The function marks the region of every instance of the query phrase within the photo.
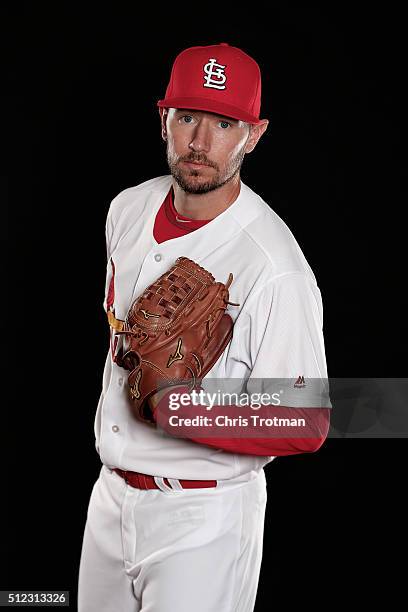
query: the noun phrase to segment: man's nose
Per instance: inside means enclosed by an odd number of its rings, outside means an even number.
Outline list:
[[[199,121],[199,122],[193,133],[193,138],[188,146],[195,151],[209,152],[210,148],[210,130],[208,125],[204,121]]]

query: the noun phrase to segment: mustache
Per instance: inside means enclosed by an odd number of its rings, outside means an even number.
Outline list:
[[[178,161],[183,161],[193,163],[193,162],[203,164],[205,164],[209,166],[215,167],[215,165],[206,158],[205,157],[191,156],[191,155],[187,157],[181,157]]]

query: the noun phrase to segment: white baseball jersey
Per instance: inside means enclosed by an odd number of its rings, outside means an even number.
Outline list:
[[[227,307],[234,323],[232,340],[207,376],[222,379],[296,378],[300,376],[327,379],[327,373],[323,334],[323,313],[321,295],[314,275],[293,235],[285,223],[257,194],[241,181],[239,195],[229,208],[205,225],[188,234],[158,244],[153,237],[154,219],[172,184],[172,175],[165,175],[124,190],[111,202],[106,223],[107,269],[104,306],[107,310],[107,296],[114,268],[114,311],[116,318],[124,320],[133,301],[180,256],[186,256],[211,272],[217,281],[226,282],[230,271],[234,277],[230,290],[229,300],[240,305]],[[104,465],[165,477],[191,479],[228,479],[247,473],[256,473],[274,458],[235,454],[171,436],[138,421],[132,414],[126,385],[128,372],[114,363],[111,345],[106,358],[102,388],[95,420],[96,448]]]

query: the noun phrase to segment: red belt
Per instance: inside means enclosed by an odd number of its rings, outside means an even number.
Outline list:
[[[127,482],[126,483],[136,488],[143,489],[161,489],[156,483],[153,476],[144,474],[139,472],[127,471],[117,468],[112,469]],[[208,488],[217,486],[217,480],[195,480],[177,479],[183,489],[199,488]],[[167,478],[163,478],[163,480],[168,487],[172,488]]]

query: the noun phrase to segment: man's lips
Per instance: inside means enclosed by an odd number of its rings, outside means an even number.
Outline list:
[[[189,166],[189,167],[193,167],[197,168],[202,167],[208,167],[208,164],[205,164],[194,162],[183,161],[182,163],[183,163]]]

